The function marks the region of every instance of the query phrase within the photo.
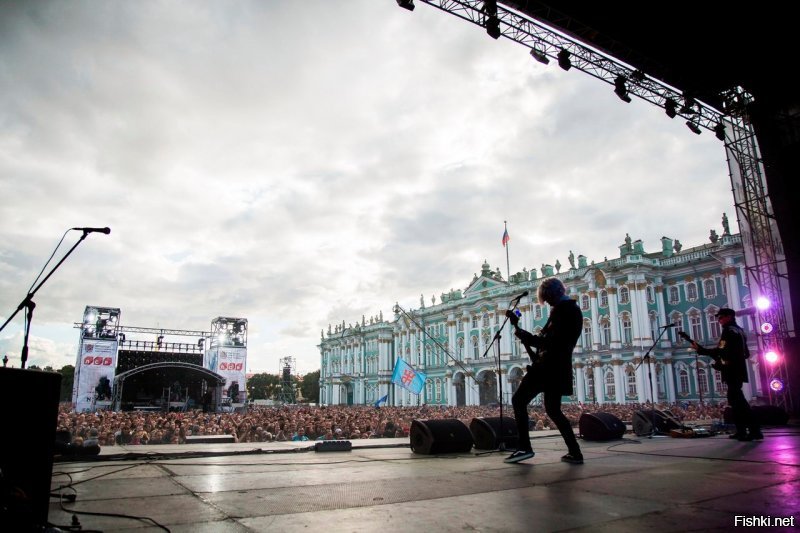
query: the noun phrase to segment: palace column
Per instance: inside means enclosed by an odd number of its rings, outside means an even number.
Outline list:
[[[592,349],[597,352],[600,348],[601,342],[598,304],[597,300],[598,292],[593,288],[588,291],[588,293],[590,300],[590,317],[592,328]]]
[[[608,295],[609,313],[611,336],[610,345],[611,349],[621,349],[622,347],[620,333],[617,298],[617,291],[616,287],[608,287],[607,290]]]
[[[586,399],[585,386],[584,363],[580,362],[573,363],[573,371],[575,372],[576,382],[576,391],[575,391],[577,398],[580,403],[585,403]]]
[[[625,404],[626,402],[625,395],[626,397],[626,385],[625,374],[623,371],[623,365],[624,363],[619,355],[614,355],[611,362],[615,385],[615,401],[619,404]]]

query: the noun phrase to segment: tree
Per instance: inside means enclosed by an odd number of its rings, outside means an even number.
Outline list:
[[[247,381],[247,385],[248,397],[253,400],[260,399],[275,399],[280,387],[280,378],[277,374],[260,373],[252,376]]]
[[[72,401],[72,392],[74,380],[74,375],[75,367],[72,365],[65,365],[58,371],[62,377],[61,382],[60,401],[64,402],[68,402]]]
[[[301,393],[305,401],[312,403],[319,403],[319,389],[320,371],[318,370],[304,375],[302,378],[301,387]]]

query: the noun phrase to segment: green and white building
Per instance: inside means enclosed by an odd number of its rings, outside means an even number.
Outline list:
[[[711,242],[688,249],[664,236],[660,252],[646,253],[643,242],[626,237],[618,258],[589,264],[583,255],[575,261],[570,251],[569,267],[561,272],[561,265],[542,265],[540,271],[523,269],[506,280],[486,262],[464,290],[450,290],[426,305],[421,298],[419,307],[385,320],[382,314],[349,326],[344,323],[321,333],[320,403],[329,405],[370,404],[388,394],[387,405],[482,405],[499,402],[498,383],[502,383],[503,401],[508,403],[528,364],[529,357],[506,324],[499,345],[501,379],[497,379],[497,348],[490,346],[511,301],[526,290],[530,293],[520,300],[521,327],[538,333],[547,321],[549,308],[536,302],[536,291],[542,278],[558,276],[584,313],[584,329],[573,355],[574,395],[564,401],[592,403],[660,402],[703,401],[714,402],[726,397],[719,373],[711,368],[711,358],[699,356],[676,334],[681,330],[702,344],[713,345],[721,332],[715,314],[721,306],[746,311],[736,320],[747,330],[752,354],[757,352],[753,318],[745,313],[752,305],[747,287],[741,236],[726,233],[719,237],[712,231]],[[428,375],[424,391],[418,396],[390,383],[396,357],[400,357]],[[758,356],[749,359],[750,383],[744,385],[747,398],[763,395]],[[654,342],[661,331],[665,332],[654,348]],[[665,330],[661,327],[671,323],[677,326]]]

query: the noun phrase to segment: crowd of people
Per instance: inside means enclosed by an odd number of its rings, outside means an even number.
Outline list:
[[[436,419],[455,418],[469,423],[475,417],[495,417],[500,415],[500,406],[435,406],[429,405],[404,407],[342,406],[316,406],[294,405],[279,407],[250,407],[246,413],[209,413],[198,410],[184,412],[102,411],[81,413],[73,411],[68,403],[59,408],[58,430],[70,432],[73,444],[80,446],[89,443],[101,446],[163,444],[185,444],[188,436],[207,435],[231,435],[235,442],[246,443],[291,441],[356,439],[408,437],[412,421],[416,419]],[[573,427],[577,427],[581,414],[600,411],[610,413],[624,422],[630,423],[636,410],[650,408],[639,404],[565,404],[563,410]],[[723,406],[684,402],[680,404],[660,404],[656,408],[667,409],[679,420],[709,422],[722,418]],[[530,418],[529,427],[531,431],[555,428],[542,407],[533,405],[528,408]],[[514,416],[509,406],[505,406],[503,416]]]

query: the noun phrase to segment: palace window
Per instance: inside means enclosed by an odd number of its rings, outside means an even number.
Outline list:
[[[716,392],[723,394],[727,393],[727,384],[722,381],[721,373],[717,370],[713,370],[714,388]]]
[[[472,336],[472,357],[475,359],[479,358],[479,346],[478,337],[476,336]]]
[[[607,318],[601,323],[602,329],[602,342],[604,347],[609,347],[611,340],[611,335],[610,322]]]
[[[699,390],[704,394],[708,394],[708,382],[706,370],[705,368],[700,368],[697,373],[698,377],[699,386]]]
[[[697,287],[695,283],[691,282],[686,284],[686,288],[687,298],[688,301],[692,301],[697,300],[698,296]]]
[[[592,345],[592,325],[590,320],[587,317],[583,322],[583,346],[587,351],[591,349]]]
[[[636,376],[634,370],[631,366],[626,369],[627,397],[635,397],[637,394]]]
[[[478,327],[478,317],[477,315],[473,315],[472,318],[472,327],[473,329]]]
[[[624,286],[620,288],[619,293],[619,300],[620,304],[628,304],[629,302],[629,291],[627,287]]]
[[[539,321],[542,317],[542,309],[541,305],[537,304],[536,304],[534,308],[534,318]]]
[[[693,313],[689,318],[691,333],[691,337],[696,340],[699,340],[704,338],[702,334],[701,319],[699,313]]]
[[[589,296],[585,294],[581,296],[581,309],[584,310],[588,310],[589,308],[590,303]]]
[[[489,322],[489,317],[488,313],[485,313],[482,318],[483,327],[488,327],[490,323]]]
[[[650,303],[654,303],[654,292],[652,286],[647,285],[646,290],[646,294],[647,302]]]
[[[632,324],[630,316],[627,313],[623,313],[621,320],[622,330],[622,341],[625,346],[630,346],[632,343]]]
[[[709,337],[712,339],[717,339],[721,334],[721,329],[717,317],[715,316],[717,311],[716,309],[708,311],[708,317]]]
[[[442,384],[440,379],[436,379],[435,382],[435,401],[440,402],[441,400]]]
[[[679,388],[679,392],[683,394],[687,394],[690,392],[689,385],[689,378],[687,370],[681,369],[679,372],[679,382],[678,384]]]
[[[605,395],[607,399],[614,399],[616,394],[615,388],[615,384],[613,372],[609,370],[605,375]]]
[[[669,289],[669,303],[671,304],[675,304],[679,303],[679,290],[677,286],[671,286]]]
[[[604,308],[608,306],[608,294],[606,290],[601,290],[600,293],[600,301],[599,303],[600,307]]]
[[[712,279],[708,279],[703,282],[703,291],[706,298],[713,298],[716,296],[716,292],[715,281]]]
[[[462,332],[464,328],[463,327],[463,321],[459,319],[457,321],[457,330],[458,332]]]
[[[456,358],[459,360],[463,360],[464,350],[464,338],[460,336],[457,340],[456,345]]]

